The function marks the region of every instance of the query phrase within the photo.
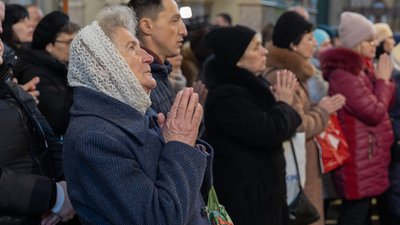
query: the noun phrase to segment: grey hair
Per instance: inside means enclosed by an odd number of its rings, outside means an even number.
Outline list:
[[[130,8],[126,6],[119,5],[110,6],[106,7],[96,16],[96,20],[100,27],[106,35],[108,37],[113,41],[113,35],[116,28],[124,28],[128,30],[136,37],[136,26],[137,22],[136,17],[136,13]]]

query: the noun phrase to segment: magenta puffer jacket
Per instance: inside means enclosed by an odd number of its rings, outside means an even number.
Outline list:
[[[338,117],[346,138],[348,142],[350,153],[352,157],[351,161],[334,171],[334,181],[338,194],[342,197],[348,200],[352,200],[367,197],[376,196],[384,192],[389,187],[388,172],[388,167],[391,159],[390,152],[390,148],[393,141],[393,133],[388,113],[388,109],[393,97],[395,85],[391,82],[386,82],[380,79],[375,79],[373,72],[366,69],[366,61],[357,53],[348,49],[339,48],[329,50],[323,53],[321,57],[321,66],[324,77],[329,83],[329,95],[340,93],[346,97],[346,104],[338,113]]]

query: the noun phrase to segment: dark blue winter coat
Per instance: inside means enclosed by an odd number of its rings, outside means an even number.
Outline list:
[[[138,225],[204,225],[209,224],[205,211],[203,198],[201,194],[206,195],[211,183],[211,166],[212,152],[206,153],[186,144],[174,141],[165,143],[157,125],[151,117],[142,114],[130,106],[104,94],[85,88],[79,87],[74,89],[74,103],[71,109],[71,120],[65,138],[63,153],[65,174],[67,179],[70,198],[83,224],[119,225],[123,224]],[[210,151],[212,150],[207,144],[203,143]]]

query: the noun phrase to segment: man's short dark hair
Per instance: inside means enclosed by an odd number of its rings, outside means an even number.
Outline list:
[[[131,0],[128,4],[128,6],[132,7],[136,14],[138,19],[139,20],[145,17],[147,17],[153,19],[157,19],[158,14],[163,8],[162,0]]]
[[[230,25],[232,25],[232,20],[231,16],[227,13],[220,13],[215,16],[220,17],[221,17]]]

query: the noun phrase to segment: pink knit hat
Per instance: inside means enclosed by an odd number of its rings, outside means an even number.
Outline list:
[[[369,39],[375,36],[375,29],[373,23],[366,18],[360,14],[352,12],[343,12],[341,15],[339,29],[339,35],[341,42],[341,46],[347,48],[352,48],[361,42]]]

